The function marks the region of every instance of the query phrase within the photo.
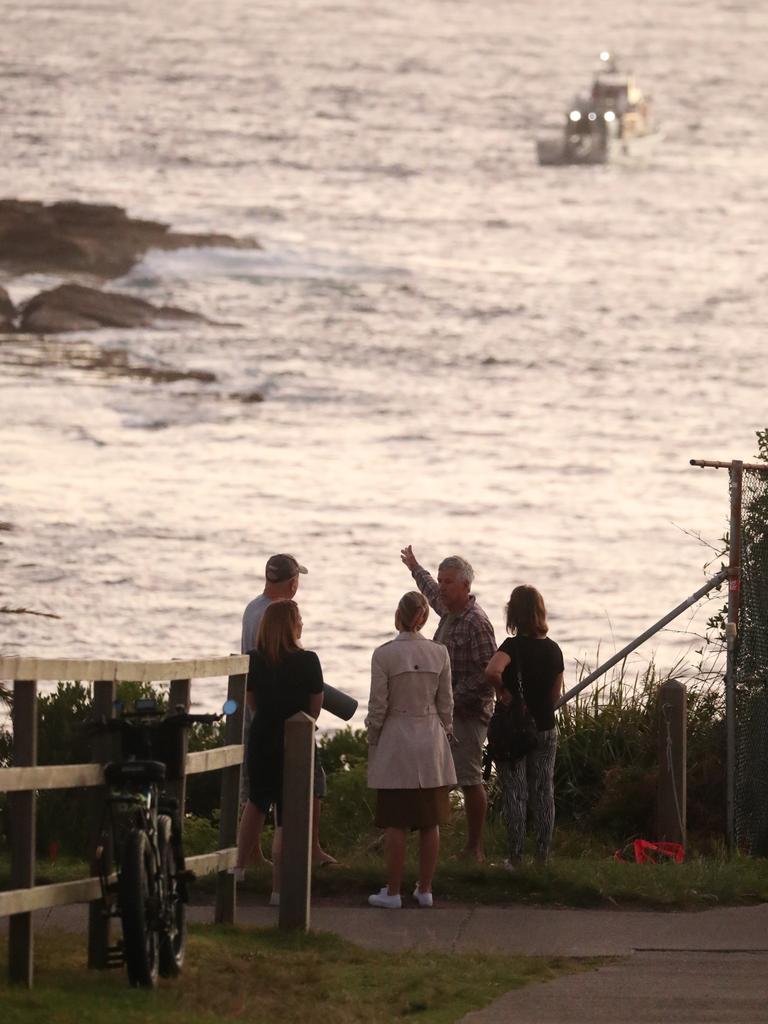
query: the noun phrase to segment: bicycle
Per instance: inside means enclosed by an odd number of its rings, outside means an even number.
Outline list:
[[[159,976],[176,977],[183,967],[186,938],[186,909],[189,883],[195,875],[186,870],[182,843],[181,812],[177,801],[163,791],[169,764],[176,775],[181,767],[174,763],[179,747],[179,732],[195,723],[211,723],[221,720],[222,714],[163,713],[153,698],[136,699],[132,712],[121,708],[116,718],[98,723],[97,728],[120,733],[121,759],[105,765],[105,779],[111,790],[106,802],[105,819],[97,852],[105,916],[122,920],[122,942],[108,950],[108,963],[126,965],[129,983],[135,987],[155,988]],[[111,882],[108,871],[109,851],[114,853],[116,880]],[[227,701],[223,714],[232,714],[237,707]]]

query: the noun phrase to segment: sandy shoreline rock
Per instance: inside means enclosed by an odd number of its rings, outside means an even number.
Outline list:
[[[19,328],[21,332],[43,334],[97,329],[103,327],[130,328],[153,327],[161,321],[176,320],[207,322],[204,317],[176,307],[166,306],[158,307],[142,299],[119,293],[100,290],[77,284],[64,284],[52,289],[39,293],[22,306]]]
[[[154,221],[131,218],[118,206],[70,201],[49,204],[7,198],[0,200],[0,266],[14,273],[44,272],[66,274],[78,273],[106,279],[124,275],[151,249],[172,250],[189,247],[216,246],[241,249],[260,249],[257,240],[216,233],[187,233],[171,231],[168,225]]]
[[[14,328],[14,322],[16,315],[16,310],[6,290],[0,286],[0,332],[5,331],[12,331]]]

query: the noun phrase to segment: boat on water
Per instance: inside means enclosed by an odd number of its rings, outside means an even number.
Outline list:
[[[638,158],[647,153],[662,135],[654,119],[651,100],[638,86],[632,73],[621,71],[613,55],[607,51],[603,51],[588,94],[578,95],[567,110],[564,124],[558,134],[537,139],[537,154],[539,163],[543,165],[579,164],[584,165],[605,164]]]

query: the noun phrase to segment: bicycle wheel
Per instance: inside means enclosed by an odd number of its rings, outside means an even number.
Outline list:
[[[125,841],[121,861],[118,892],[123,930],[123,954],[130,984],[135,987],[154,988],[157,982],[159,963],[159,946],[155,923],[151,911],[151,903],[157,900],[157,881],[149,839],[144,832],[134,829],[128,835]]]
[[[172,826],[170,817],[162,816],[158,824],[160,851],[162,890],[161,929],[159,939],[159,972],[164,977],[175,977],[180,973],[184,959],[186,936],[186,906],[179,885],[179,877],[182,867],[172,842]]]

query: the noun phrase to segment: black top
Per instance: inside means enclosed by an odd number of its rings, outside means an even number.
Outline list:
[[[511,660],[502,675],[502,684],[513,693],[517,693],[517,658],[519,653],[524,698],[539,730],[543,731],[555,728],[554,706],[552,695],[555,679],[564,669],[563,655],[558,645],[548,637],[538,638],[527,636],[516,636],[505,639],[500,648]]]
[[[271,665],[258,651],[251,651],[246,689],[254,695],[256,707],[251,728],[251,737],[256,737],[265,747],[276,746],[282,748],[283,724],[288,718],[301,711],[308,713],[310,695],[322,692],[324,683],[320,662],[316,652],[300,649],[290,653],[278,666]]]

